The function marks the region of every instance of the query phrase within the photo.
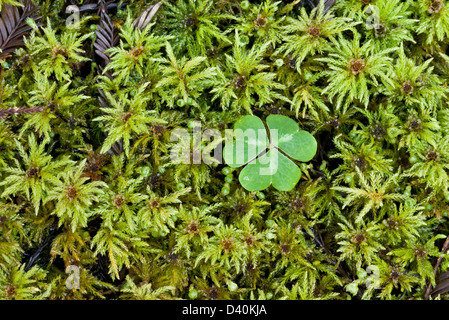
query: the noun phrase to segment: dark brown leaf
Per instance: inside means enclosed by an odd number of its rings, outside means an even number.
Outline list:
[[[154,5],[150,5],[145,11],[140,14],[138,18],[134,20],[133,25],[134,27],[139,29],[142,30],[149,24],[154,16],[162,5],[161,1]]]
[[[437,295],[442,294],[449,292],[449,271],[441,274],[436,278],[437,283],[436,287],[430,292],[430,294],[432,297],[436,297]]]
[[[335,4],[336,0],[326,0],[324,8],[324,11],[325,13]]]
[[[446,272],[445,272],[439,275],[436,280],[438,282],[445,281],[443,280],[449,279],[449,271],[448,271]]]
[[[43,111],[43,107],[33,107],[29,108],[25,107],[16,107],[14,108],[0,109],[0,119],[5,119],[9,115],[23,114],[40,113]]]
[[[105,51],[117,45],[119,40],[118,32],[116,30],[108,14],[102,9],[100,16],[101,19],[96,31],[95,30],[96,37],[95,44],[94,42],[95,53],[104,60],[106,65],[110,62],[110,57]]]
[[[104,66],[98,65],[98,70],[99,74],[103,74],[104,67],[111,61],[109,54],[105,52],[108,49],[115,47],[119,41],[119,35],[108,14],[108,10],[112,7],[114,1],[105,2],[104,0],[99,0],[97,4],[98,14],[100,17],[100,22],[97,26],[97,30],[95,31],[96,39],[94,44],[95,54],[104,60]],[[114,143],[108,151],[109,155],[120,155],[123,151],[123,139]],[[108,108],[107,97],[101,89],[98,89],[100,95],[98,99],[101,108]],[[112,79],[112,75],[106,71],[105,75]],[[104,136],[108,136],[105,132]]]
[[[0,52],[0,59],[8,56],[18,48],[24,44],[23,37],[32,29],[26,22],[28,18],[32,18],[38,26],[42,25],[37,21],[41,18],[37,14],[39,7],[35,7],[31,1],[31,0],[24,1],[19,1],[25,6],[21,7],[18,7],[7,4],[5,4],[0,14],[0,48],[3,52]]]
[[[432,297],[436,297],[437,295],[441,295],[445,293],[449,292],[449,280],[444,280],[436,285],[436,286],[430,293]]]
[[[314,8],[318,6],[320,2],[320,1],[324,1],[324,13],[325,13],[335,4],[336,0],[306,0],[307,4],[312,8]]]
[[[112,9],[117,8],[118,5],[119,4],[114,1],[103,2],[105,1],[100,1],[99,0],[100,4],[94,4],[96,3],[89,4],[85,4],[80,7],[80,12],[92,11],[101,10],[102,8],[106,8],[108,10]]]

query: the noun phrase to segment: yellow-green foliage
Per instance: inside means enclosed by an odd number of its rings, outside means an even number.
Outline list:
[[[449,113],[448,102],[449,58],[449,0],[348,0],[324,1],[224,0],[102,1],[72,1],[81,7],[78,28],[70,28],[64,0],[0,0],[0,299],[422,299],[433,298],[439,275],[449,271],[444,239],[449,235]],[[278,191],[272,187],[256,193],[245,190],[237,179],[243,167],[233,168],[218,162],[187,163],[169,157],[175,145],[210,152],[221,142],[202,136],[171,141],[178,130],[215,129],[224,135],[242,116],[253,115],[265,120],[273,113],[288,117],[316,138],[318,150],[311,162],[297,163],[303,176],[291,191]],[[68,266],[79,267],[79,288],[67,287]],[[440,289],[440,299],[448,299],[448,293]],[[194,152],[187,152],[187,159],[194,158]]]

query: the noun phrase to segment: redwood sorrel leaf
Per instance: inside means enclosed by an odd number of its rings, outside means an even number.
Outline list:
[[[293,120],[285,116],[279,115],[270,115],[266,120],[269,131],[269,137],[261,119],[255,116],[246,116],[237,121],[234,128],[232,143],[225,146],[223,155],[226,163],[231,167],[247,166],[240,171],[239,180],[242,186],[249,191],[257,191],[266,189],[272,184],[274,188],[280,191],[287,191],[293,189],[301,177],[301,171],[290,158],[300,161],[309,161],[315,156],[317,149],[317,142],[311,134],[299,128],[298,124]]]

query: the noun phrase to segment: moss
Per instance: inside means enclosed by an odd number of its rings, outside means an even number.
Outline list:
[[[279,1],[190,0],[162,1],[80,1],[78,29],[70,23],[77,11],[67,14],[64,1],[0,0],[0,259],[0,299],[406,299],[449,298],[445,283],[437,288],[439,275],[448,271],[447,248],[449,200],[449,138],[448,79],[449,2],[441,0],[405,1],[396,0]],[[317,143],[317,152],[311,161],[294,164],[301,176],[292,190],[280,191],[271,186],[250,193],[237,178],[245,166],[233,168],[216,157],[201,158],[202,153],[210,155],[226,138],[225,133],[245,116],[263,119],[289,118],[282,131],[310,131]],[[293,154],[306,148],[297,141],[286,150]],[[183,159],[173,159],[173,151],[185,152]],[[287,153],[270,143],[268,148],[274,148],[287,159]]]

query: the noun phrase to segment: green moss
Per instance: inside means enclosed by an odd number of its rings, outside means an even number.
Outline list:
[[[449,1],[337,0],[331,8],[328,1],[312,7],[313,1],[248,1],[220,0],[132,1],[124,6],[118,1],[82,1],[78,28],[70,28],[64,1],[0,1],[0,299],[419,299],[436,298],[432,291],[438,284],[438,276],[449,271],[445,240],[449,233],[449,133],[448,82]],[[245,115],[249,119],[285,119],[278,123],[258,126],[267,138],[263,149],[273,150],[293,164],[283,167],[272,186],[245,165],[253,160],[248,153],[241,167],[224,162],[221,154],[211,154],[230,137],[229,132]],[[279,129],[287,142],[271,143],[272,127]],[[238,178],[250,174],[257,187],[250,187]],[[308,131],[309,142],[288,137]],[[441,300],[449,297],[442,285]],[[71,282],[75,267],[79,281]],[[173,157],[175,150],[184,157]]]

